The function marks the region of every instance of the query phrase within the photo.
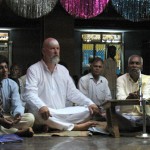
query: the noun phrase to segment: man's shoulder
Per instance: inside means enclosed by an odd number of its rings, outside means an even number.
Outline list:
[[[27,70],[27,73],[30,69],[30,71],[34,71],[34,73],[37,69],[37,72],[40,68],[44,68],[41,66],[44,66],[42,62],[43,61],[39,61],[35,63],[30,66]]]
[[[148,75],[142,74],[142,77],[150,79],[150,75]]]
[[[42,60],[41,60],[37,62],[32,64],[32,66],[31,64],[29,68],[34,67],[36,67],[42,65]]]
[[[57,65],[58,70],[59,69],[64,69],[62,70],[68,71],[68,70],[64,65],[58,64]]]
[[[92,78],[94,77],[90,74],[92,73],[89,73],[80,77],[81,80],[90,80],[88,79]]]
[[[142,74],[142,81],[148,83],[146,82],[150,81],[150,75],[148,75]]]
[[[13,80],[9,78],[5,79],[3,79],[2,83],[3,81],[3,86],[8,86],[13,87],[18,86],[16,82]]]
[[[107,81],[109,81],[105,78],[107,77],[101,76],[100,75],[100,80]]]
[[[117,82],[121,82],[126,81],[130,78],[129,77],[128,73],[126,73],[122,75],[117,78]]]
[[[69,70],[64,66],[60,64],[57,64],[56,69],[58,72],[62,74],[63,73],[66,77],[66,75],[70,75],[69,72]]]

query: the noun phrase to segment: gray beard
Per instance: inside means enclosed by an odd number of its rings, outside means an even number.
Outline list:
[[[57,56],[56,56],[52,58],[51,62],[54,64],[58,64],[60,60],[61,59]]]

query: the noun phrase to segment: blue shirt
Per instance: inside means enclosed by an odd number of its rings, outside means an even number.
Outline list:
[[[0,92],[2,92],[3,105],[4,113],[11,114],[13,116],[14,116],[19,113],[21,116],[24,112],[24,106],[23,108],[19,93],[18,88],[18,86],[16,82],[8,78],[6,79],[4,79],[0,82],[2,83],[2,87],[0,88]]]

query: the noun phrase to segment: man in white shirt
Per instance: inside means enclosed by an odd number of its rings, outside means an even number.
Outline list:
[[[98,107],[88,98],[81,93],[75,86],[72,79],[69,74],[68,70],[62,65],[58,64],[60,55],[60,48],[59,44],[57,40],[53,38],[46,38],[43,44],[42,52],[43,56],[42,60],[31,66],[28,68],[26,78],[26,83],[24,97],[27,103],[28,108],[27,109],[35,115],[36,120],[36,124],[41,124],[46,125],[51,128],[62,130],[86,130],[90,127],[95,125],[95,122],[87,121],[95,113],[99,113]],[[69,107],[65,106],[67,100],[69,100],[81,106]]]
[[[103,60],[101,58],[97,57],[91,62],[90,71],[91,72],[86,75],[81,77],[78,84],[79,90],[85,95],[90,98],[93,102],[99,106],[103,103],[104,103],[104,101],[112,99],[111,96],[110,90],[109,88],[107,79],[105,77],[101,76],[101,74],[103,70]]]
[[[78,84],[79,90],[85,95],[91,99],[94,103],[100,107],[102,103],[103,103],[107,100],[111,100],[112,99],[110,90],[109,88],[107,79],[105,77],[101,76],[103,69],[103,60],[101,58],[97,57],[93,59],[90,66],[90,73],[89,73],[86,75],[81,77]],[[102,120],[105,118],[99,116],[99,118],[97,115],[96,120]],[[103,115],[105,116],[105,112]]]
[[[116,96],[118,100],[135,99],[140,99],[140,96],[142,96],[142,98],[147,100],[150,99],[150,76],[142,74],[141,73],[142,68],[143,64],[143,58],[137,55],[133,55],[129,57],[128,62],[128,73],[125,74],[117,78],[117,92]],[[120,119],[118,119],[120,126],[121,129],[126,130],[131,130],[132,128],[142,126],[142,114],[140,106],[131,105],[129,106],[121,106],[120,109],[119,114],[122,114],[117,117]],[[146,105],[147,120],[147,124],[149,124],[150,109],[150,105]],[[141,91],[142,91],[142,95],[138,95],[140,94],[139,89],[139,87],[142,82]]]

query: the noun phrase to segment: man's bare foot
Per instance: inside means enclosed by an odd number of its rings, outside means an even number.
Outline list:
[[[33,137],[34,133],[33,129],[30,127],[28,128],[23,130],[19,130],[14,134],[16,134],[21,137]]]
[[[78,124],[76,124],[73,129],[75,131],[87,131],[89,127],[93,127],[97,125],[97,122],[93,121],[89,121],[84,123]]]

